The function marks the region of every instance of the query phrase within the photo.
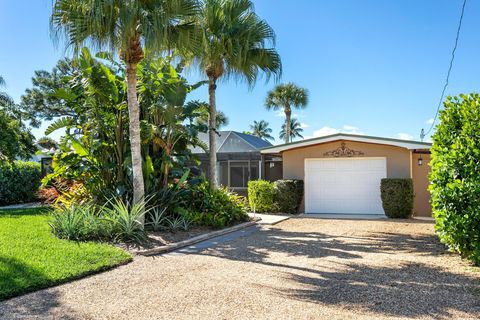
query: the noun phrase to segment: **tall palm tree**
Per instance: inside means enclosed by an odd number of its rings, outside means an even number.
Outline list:
[[[290,134],[289,140],[285,142],[287,143],[292,142],[295,137],[303,138],[303,136],[301,133],[304,131],[302,127],[301,129],[301,124],[296,118],[292,118],[290,122],[289,130]],[[287,121],[284,121],[286,122],[282,125],[282,129],[281,129],[279,138],[282,139],[286,139],[287,129],[286,131],[287,125]]]
[[[286,117],[286,124],[287,122],[286,131],[284,137],[286,143],[290,142],[291,130],[290,132],[291,124],[290,126],[291,120],[292,108],[296,108],[300,109],[306,107],[308,103],[308,90],[301,88],[297,86],[293,83],[288,83],[286,84],[281,84],[277,86],[272,90],[268,92],[266,100],[265,105],[268,110],[276,110],[283,109]]]
[[[5,92],[0,91],[0,106],[4,106],[5,107],[9,106],[14,103],[13,102],[12,98]],[[0,87],[4,87],[6,84],[6,83],[3,77],[0,74]]]
[[[144,182],[142,168],[139,104],[137,96],[137,65],[144,57],[145,52],[159,53],[166,49],[178,48],[183,49],[191,47],[199,43],[194,26],[189,20],[198,13],[198,4],[196,0],[123,1],[105,0],[55,0],[51,20],[52,31],[55,37],[63,35],[76,52],[84,45],[91,44],[95,49],[106,50],[118,55],[126,66],[127,98],[129,114],[129,133],[132,162],[134,197],[134,203],[144,202]]]
[[[252,125],[250,125],[251,132],[252,135],[256,136],[265,140],[274,140],[274,136],[271,136],[272,130],[273,129],[269,128],[269,124],[268,122],[264,120],[259,120],[261,121],[254,121]]]
[[[209,104],[210,108],[209,127],[209,176],[210,186],[213,190],[217,187],[216,152],[217,125],[216,120],[216,92],[218,79],[234,78],[245,81],[252,87],[262,71],[265,75],[267,80],[273,75],[277,79],[281,76],[282,67],[280,57],[274,48],[275,42],[275,34],[272,28],[255,14],[253,4],[250,0],[204,0],[201,13],[198,17],[198,23],[204,34],[203,39],[203,49],[200,55],[196,56],[196,61],[200,69],[208,77]]]

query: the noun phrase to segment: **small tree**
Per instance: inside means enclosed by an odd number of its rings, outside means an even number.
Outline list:
[[[480,135],[480,94],[470,94],[457,97],[448,97],[444,104],[444,109],[440,114],[440,122],[433,137],[430,181],[431,181],[432,204],[437,233],[443,243],[447,244],[451,250],[458,252],[475,263],[480,265]]]

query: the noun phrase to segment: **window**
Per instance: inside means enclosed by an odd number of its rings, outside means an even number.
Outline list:
[[[225,186],[232,188],[246,189],[248,186],[248,181],[255,180],[259,178],[259,171],[260,165],[259,161],[230,161],[226,162],[221,161],[223,162],[219,162],[219,183]]]

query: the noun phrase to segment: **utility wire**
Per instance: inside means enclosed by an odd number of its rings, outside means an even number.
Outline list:
[[[454,60],[460,34],[465,8],[467,1],[468,0],[464,0],[462,7],[460,18],[457,30],[454,47],[451,56],[451,58],[446,78],[446,81],[442,91],[441,97],[438,104],[434,119],[428,131],[427,130],[426,134],[422,128],[421,138],[423,141],[423,138],[429,134],[434,127],[439,114],[440,108],[442,104],[446,90],[449,84],[449,79],[453,65]]]

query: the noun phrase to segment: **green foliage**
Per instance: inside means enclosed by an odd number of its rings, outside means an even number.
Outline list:
[[[274,183],[274,198],[275,208],[279,211],[277,212],[296,214],[303,198],[304,186],[303,180],[279,180]]]
[[[257,180],[253,181],[248,181],[248,196],[250,208],[256,212],[260,213],[269,212],[276,212],[276,208],[274,204],[274,195],[275,193],[274,188],[274,184],[271,182],[263,180]]]
[[[38,150],[37,149],[34,144],[34,137],[21,121],[21,118],[8,110],[4,109],[0,104],[0,161],[13,161],[17,158],[27,159]]]
[[[381,196],[383,209],[387,217],[392,218],[409,218],[413,212],[413,204],[414,198],[413,183],[412,179],[398,179],[386,178],[381,180]]]
[[[480,266],[480,133],[480,95],[475,93],[446,99],[444,107],[440,114],[440,122],[433,137],[430,180],[431,184],[432,204],[437,233],[441,241],[447,245],[452,251],[456,251]]]
[[[160,231],[165,230],[168,219],[167,212],[167,207],[159,208],[161,207],[156,207],[151,210],[149,215],[147,215],[146,226],[152,227],[153,231]]]
[[[59,207],[53,214],[53,218],[50,224],[53,234],[60,238],[64,239],[80,241],[89,241],[94,240],[120,242],[128,242],[132,241],[138,243],[146,242],[147,236],[140,221],[145,213],[149,213],[150,209],[146,210],[143,204],[137,204],[129,205],[120,200],[115,198],[107,202],[105,206],[101,207],[97,207],[90,205],[83,205],[81,206],[73,205],[69,207]]]
[[[115,198],[107,203],[102,209],[101,215],[111,227],[111,233],[113,241],[121,241],[125,242],[132,241],[138,243],[146,242],[147,236],[142,225],[143,217],[150,210],[145,210],[145,202],[135,203],[130,206],[121,200]]]
[[[302,132],[304,131],[301,124],[296,118],[292,118],[290,122],[290,137],[289,141],[291,142],[296,138],[303,138]],[[279,134],[279,138],[281,139],[285,139],[286,135],[286,127],[287,125],[286,120],[283,125]]]
[[[12,297],[66,282],[125,263],[132,260],[131,255],[120,249],[110,245],[90,242],[77,242],[62,240],[52,236],[48,223],[52,218],[46,209],[23,209],[21,210],[4,210],[0,212],[0,301]]]
[[[232,225],[238,222],[248,221],[248,216],[246,213],[245,199],[223,188],[211,190],[207,181],[196,185],[190,185],[187,187],[189,191],[188,196],[185,197],[184,208],[179,210],[180,214],[195,225],[204,226],[209,226],[217,228],[221,228]]]
[[[0,161],[0,205],[5,205],[31,202],[36,200],[36,194],[41,184],[41,171],[40,164],[33,162],[16,161],[12,163]]]
[[[269,126],[268,122],[264,120],[257,121],[255,120],[251,126],[250,124],[250,130],[251,128],[252,132],[245,132],[243,133],[251,134],[265,140],[274,140],[273,136],[271,136],[272,130]]]

